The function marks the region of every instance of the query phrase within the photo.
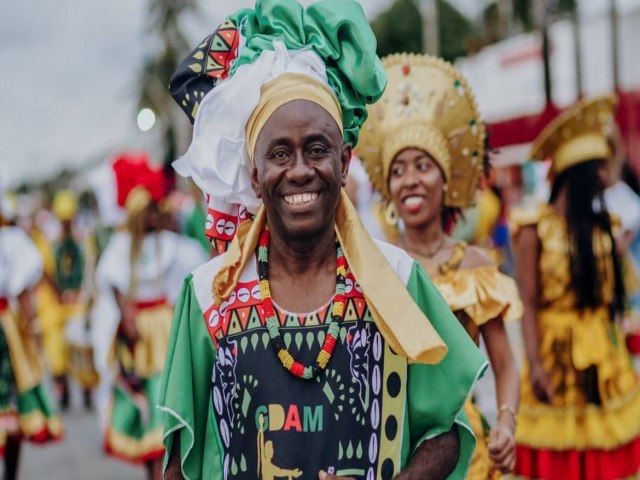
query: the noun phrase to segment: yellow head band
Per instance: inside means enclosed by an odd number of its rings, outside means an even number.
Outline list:
[[[52,209],[55,216],[61,221],[71,221],[75,216],[78,209],[78,201],[76,195],[72,192],[68,190],[62,190],[57,192],[54,197]]]
[[[254,162],[256,145],[259,134],[272,114],[281,106],[295,100],[305,100],[315,103],[327,111],[336,122],[342,135],[343,131],[342,112],[338,99],[329,88],[321,82],[307,75],[294,73],[286,73],[263,85],[261,91],[260,102],[253,111],[245,127],[247,150],[250,159]]]

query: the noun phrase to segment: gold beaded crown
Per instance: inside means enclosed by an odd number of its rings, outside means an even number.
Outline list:
[[[413,147],[426,151],[440,166],[448,186],[444,201],[446,206],[464,208],[473,204],[485,153],[485,127],[480,117],[475,99],[466,80],[454,66],[443,60],[433,56],[402,53],[388,56],[383,59],[388,79],[387,88],[379,101],[368,108],[369,116],[361,131],[361,138],[357,153],[363,161],[374,187],[389,201],[388,176],[392,161],[401,150]]]
[[[534,141],[531,149],[530,158],[538,160],[552,159],[551,174],[557,175],[569,168],[583,162],[596,159],[611,159],[611,152],[608,141],[608,137],[611,132],[614,113],[617,103],[616,95],[607,95],[583,100],[559,115],[546,126]]]

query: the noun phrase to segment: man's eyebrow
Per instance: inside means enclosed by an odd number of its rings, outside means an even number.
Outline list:
[[[280,145],[289,145],[290,143],[290,139],[286,137],[277,137],[271,140],[270,140],[268,144],[267,145],[267,150],[268,150]]]
[[[311,143],[312,142],[319,141],[327,143],[332,145],[336,143],[336,138],[332,138],[332,136],[324,133],[312,133],[305,138],[305,144]]]

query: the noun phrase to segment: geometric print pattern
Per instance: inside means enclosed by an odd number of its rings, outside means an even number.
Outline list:
[[[266,324],[266,317],[261,300],[259,283],[257,279],[244,283],[238,283],[229,298],[222,302],[219,306],[213,305],[203,314],[208,330],[216,348],[220,339],[224,336],[236,335],[253,329],[264,328]],[[281,328],[285,329],[306,326],[323,325],[329,321],[331,317],[332,301],[313,312],[302,314],[292,314],[283,310],[274,303],[274,309]],[[349,270],[346,277],[345,293],[346,301],[344,322],[370,321],[370,315],[365,315],[367,305],[361,288]]]
[[[197,114],[200,103],[206,94],[216,86],[218,80],[227,78],[233,60],[237,57],[240,38],[240,31],[231,20],[226,20],[217,30],[202,41],[180,65],[174,74],[170,82],[169,88],[173,97],[193,123]]]

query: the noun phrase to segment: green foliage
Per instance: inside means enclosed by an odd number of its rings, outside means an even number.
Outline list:
[[[447,60],[452,61],[456,58],[466,55],[471,42],[475,42],[480,35],[478,30],[469,19],[450,4],[443,0],[438,0],[437,4],[438,10],[439,40],[440,56]]]
[[[557,0],[557,4],[556,7],[558,12],[566,13],[569,12],[573,12],[576,10],[577,6],[577,0]]]
[[[415,2],[411,0],[396,0],[387,11],[382,13],[372,21],[372,28],[378,40],[378,54],[382,56],[400,52],[423,53],[422,36],[422,22],[420,14]],[[445,0],[437,0],[440,56],[450,61],[467,53],[468,44],[478,35],[477,30],[467,18]]]
[[[514,16],[521,24],[524,30],[527,31],[533,29],[532,0],[513,0],[513,12]]]
[[[394,53],[402,52],[415,53],[423,53],[422,40],[422,24],[419,10],[412,0],[397,0],[392,4],[390,8],[376,17],[372,22],[372,28],[376,36],[378,43],[377,54],[382,57]]]
[[[535,20],[533,15],[534,1],[532,0],[512,0],[513,4],[513,11],[514,19],[519,22],[525,31],[531,31],[535,26]],[[562,14],[575,12],[577,5],[577,0],[550,0],[549,3],[550,13],[553,15],[562,15]]]

